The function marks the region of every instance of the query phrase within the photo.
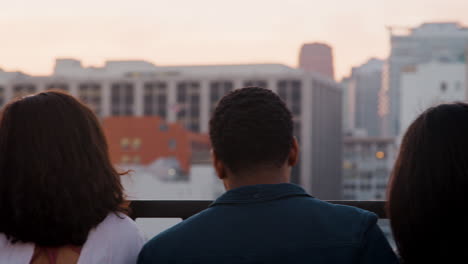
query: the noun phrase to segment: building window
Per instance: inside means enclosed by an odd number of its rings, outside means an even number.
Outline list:
[[[361,184],[360,186],[360,190],[366,190],[367,191],[371,189],[371,185],[369,184]]]
[[[210,107],[212,113],[220,99],[233,90],[233,83],[229,81],[215,81],[210,83]]]
[[[168,131],[168,127],[166,123],[161,123],[159,126],[159,131],[164,132]]]
[[[175,150],[177,146],[177,143],[175,139],[170,139],[168,143],[168,146],[170,150]]]
[[[127,138],[122,138],[120,141],[120,145],[123,150],[128,150],[130,144],[130,140]]]
[[[441,92],[445,93],[447,91],[448,87],[446,82],[444,80],[442,83],[441,81],[440,88]]]
[[[456,81],[455,85],[455,89],[458,91],[460,91],[462,88],[462,83],[460,81]]]
[[[144,115],[154,116],[155,115],[159,116],[166,120],[167,116],[167,84],[164,82],[148,82],[144,84]]]
[[[13,97],[16,98],[26,96],[32,94],[36,92],[36,86],[32,84],[18,84],[13,86]]]
[[[379,152],[376,152],[375,157],[378,159],[384,159],[385,157],[385,152],[381,151],[377,151]]]
[[[83,83],[79,84],[78,91],[78,96],[81,101],[85,104],[89,106],[97,115],[101,115],[102,103],[102,99],[101,88],[100,84],[92,82],[87,82],[89,83]]]
[[[141,157],[139,156],[134,156],[133,159],[133,163],[136,164],[140,164],[141,162]]]
[[[200,115],[200,85],[198,82],[186,81],[184,82],[179,82],[177,85],[177,120],[183,124],[186,128],[194,132],[199,132],[200,124],[199,125]]]
[[[128,164],[130,161],[130,157],[127,155],[123,155],[121,158],[121,163],[124,164]]]
[[[119,116],[129,116],[134,114],[133,107],[134,109],[134,84],[127,82],[123,82],[119,83],[115,83],[111,85],[111,111],[112,115]]]
[[[132,143],[134,151],[135,150],[136,150],[140,149],[142,142],[140,138],[137,138],[133,139],[133,143]]]

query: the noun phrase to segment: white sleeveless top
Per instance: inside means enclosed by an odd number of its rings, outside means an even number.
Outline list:
[[[133,220],[126,216],[122,215],[119,217],[112,212],[95,228],[91,230],[85,243],[82,247],[80,255],[77,264],[131,264],[136,263],[138,255],[145,241]],[[19,264],[29,264],[34,253],[35,245],[31,243],[19,243],[11,244],[6,238],[4,234],[0,233],[0,263]]]

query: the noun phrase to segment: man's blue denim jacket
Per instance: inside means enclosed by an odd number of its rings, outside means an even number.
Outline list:
[[[216,200],[209,208],[156,236],[145,245],[139,256],[138,264],[189,263],[219,264],[224,263],[309,263],[319,264],[326,263],[363,263],[376,264],[397,263],[397,258],[377,224],[377,215],[357,208],[330,204],[311,197],[301,187],[291,184],[272,184],[247,186],[230,190]]]

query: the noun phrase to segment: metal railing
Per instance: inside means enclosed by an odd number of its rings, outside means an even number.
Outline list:
[[[139,218],[177,218],[186,219],[195,214],[207,208],[213,201],[179,200],[135,200],[130,203],[131,212],[130,216],[134,219]],[[385,211],[385,201],[343,201],[327,201],[331,203],[352,206],[373,212],[378,215],[379,218],[383,219],[387,218]]]

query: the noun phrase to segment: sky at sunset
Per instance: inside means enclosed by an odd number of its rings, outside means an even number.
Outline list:
[[[56,57],[69,57],[81,59],[85,65],[101,65],[107,59],[145,59],[158,65],[240,63],[281,63],[296,67],[299,47],[306,42],[325,42],[334,47],[336,73],[339,77],[348,74],[351,67],[362,63],[370,57],[386,58],[389,48],[386,25],[417,26],[423,22],[440,21],[457,21],[468,26],[468,0],[331,0],[322,1],[308,0],[161,0],[82,0],[78,1],[58,0],[0,0],[0,68],[10,71],[19,70],[32,74],[50,74]]]

